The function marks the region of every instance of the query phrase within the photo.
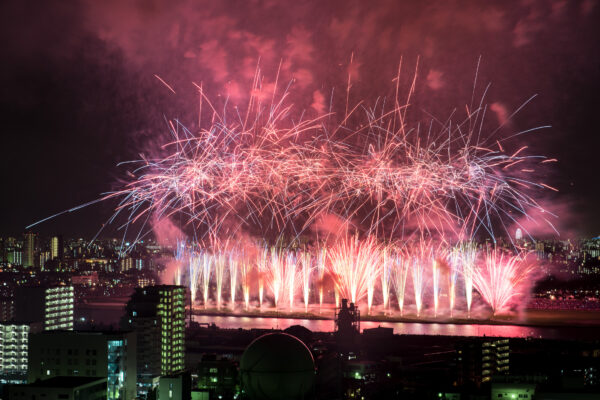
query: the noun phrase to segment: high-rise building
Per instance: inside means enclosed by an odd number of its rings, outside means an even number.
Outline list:
[[[35,257],[36,243],[37,235],[32,232],[26,232],[24,235],[23,261],[23,266],[28,267],[35,267]]]
[[[184,286],[166,285],[159,285],[142,288],[137,288],[126,307],[126,314],[125,328],[135,330],[138,335],[138,380],[148,386],[154,377],[171,375],[184,370],[185,334],[185,300],[186,290]]]
[[[501,338],[494,340],[487,340],[482,343],[482,382],[486,382],[490,381],[493,375],[506,375],[509,373],[510,365],[510,347],[508,338]]]
[[[34,322],[44,322],[44,330],[73,330],[74,292],[73,286],[56,286],[54,287],[19,287],[15,292],[15,317],[17,320]]]
[[[63,240],[62,236],[58,235],[59,236],[53,236],[50,241],[50,258],[53,260],[61,260],[63,259],[64,251],[64,247]]]
[[[45,304],[45,321],[44,330],[50,330],[60,329],[63,330],[72,330],[73,326],[74,290],[73,286],[59,286],[61,287],[48,288],[46,291]]]
[[[40,251],[39,256],[39,265],[41,270],[43,271],[45,270],[47,266],[45,265],[52,259],[51,256],[51,252],[49,251]]]
[[[13,297],[0,297],[0,321],[9,321],[14,319],[15,310],[14,309],[14,301]]]
[[[0,383],[23,383],[27,380],[28,358],[28,351],[29,333],[41,330],[40,324],[36,324],[13,322],[0,322]]]
[[[510,373],[510,339],[506,338],[488,338],[490,339],[472,338],[459,343],[457,351],[457,363],[458,381],[460,385],[470,382],[471,383],[477,385],[491,381],[493,376],[506,375]]]
[[[11,264],[16,265],[22,265],[23,263],[23,253],[21,249],[17,247],[7,247],[6,250],[6,261]]]
[[[133,267],[134,269],[134,259],[130,257],[125,257],[120,260],[120,270],[121,272],[125,272],[131,270]]]
[[[119,399],[132,400],[136,398],[136,336],[134,332],[125,332],[111,331],[107,332],[53,331],[30,335],[29,365],[28,378],[30,382],[49,379],[55,377],[105,377],[107,381],[107,400]]]

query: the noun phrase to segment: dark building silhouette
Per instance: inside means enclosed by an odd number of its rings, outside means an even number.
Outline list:
[[[360,310],[352,303],[348,306],[348,299],[342,299],[341,305],[340,309],[336,309],[335,320],[335,338],[342,352],[349,352],[353,350],[357,343],[360,331]]]
[[[136,398],[136,337],[134,332],[105,331],[46,331],[41,333],[31,334],[29,340],[28,381],[31,382],[48,380],[54,377],[103,377],[107,379],[107,400],[121,399],[126,400],[132,400]]]
[[[507,338],[471,338],[458,343],[457,348],[457,361],[458,383],[461,385],[474,385],[478,387],[483,383],[490,382],[494,376],[501,375],[507,375],[510,371],[510,340]]]

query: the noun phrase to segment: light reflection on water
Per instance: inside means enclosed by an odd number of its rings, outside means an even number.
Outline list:
[[[394,328],[394,334],[430,335],[465,336],[487,336],[516,338],[523,337],[528,337],[552,339],[562,339],[577,338],[581,339],[597,337],[599,331],[598,327],[574,327],[566,326],[558,328],[548,327],[539,327],[508,325],[450,324],[452,323],[414,323],[361,321],[361,329],[379,327],[377,326]],[[334,330],[334,320],[317,320],[282,318],[267,318],[263,317],[251,318],[247,317],[195,315],[192,320],[201,323],[213,323],[220,328],[231,329],[285,329],[293,325],[301,325],[314,332],[330,332]]]
[[[508,325],[463,324],[441,323],[395,322],[385,322],[361,321],[361,329],[379,327],[392,327],[395,334],[432,335],[465,336],[525,337],[552,339],[592,340],[600,337],[600,326],[579,327],[568,325],[553,327],[540,327]],[[219,328],[232,329],[285,329],[293,325],[301,325],[314,332],[332,332],[334,328],[334,320],[318,320],[283,318],[235,316],[194,315],[193,320],[197,322],[206,324],[215,323]],[[90,307],[76,309],[77,319],[85,317],[86,321],[93,321],[117,327],[125,307],[104,307],[96,305]]]

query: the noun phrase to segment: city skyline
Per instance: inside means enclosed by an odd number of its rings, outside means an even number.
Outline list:
[[[2,134],[0,225],[0,399],[178,400],[513,399],[597,400],[600,387],[600,189],[595,168],[600,146],[600,0],[519,0],[514,2],[358,0],[307,1],[241,0],[86,0],[60,1],[8,0],[0,3],[0,88],[0,130]]]

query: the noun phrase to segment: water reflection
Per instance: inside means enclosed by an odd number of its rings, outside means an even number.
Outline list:
[[[408,322],[383,322],[361,321],[361,329],[372,328],[379,326],[393,328],[395,334],[432,335],[465,336],[491,336],[515,338],[529,337],[551,339],[592,340],[600,338],[600,326],[577,326],[569,325],[549,327],[542,327],[507,325],[492,325]],[[219,328],[232,329],[284,329],[293,325],[301,325],[315,332],[330,332],[334,330],[334,320],[315,320],[283,318],[236,316],[221,316],[195,315],[192,320],[205,324],[215,323]],[[124,304],[119,307],[104,307],[96,305],[85,307],[76,308],[76,321],[94,325],[102,324],[117,327],[124,311]]]
[[[529,337],[551,339],[568,339],[576,337],[580,339],[592,339],[600,335],[600,327],[579,327],[567,326],[558,328],[554,327],[540,327],[509,325],[446,324],[432,323],[382,322],[361,321],[361,330],[380,326],[394,328],[394,334],[428,335],[463,336],[487,336],[517,338],[524,338]],[[334,320],[316,320],[281,318],[269,318],[261,317],[255,318],[243,317],[195,315],[192,320],[201,323],[215,323],[219,328],[230,329],[285,329],[293,325],[301,325],[314,332],[330,332],[334,330]]]

